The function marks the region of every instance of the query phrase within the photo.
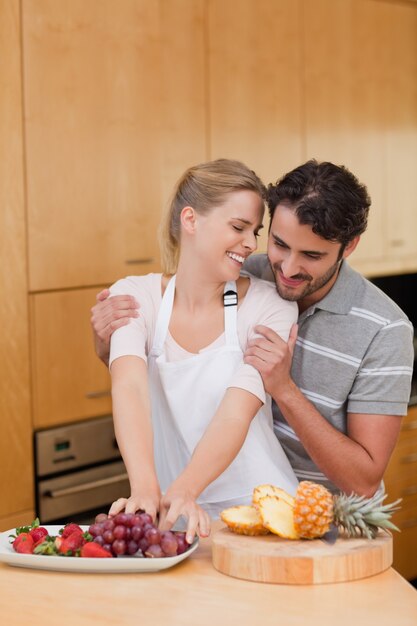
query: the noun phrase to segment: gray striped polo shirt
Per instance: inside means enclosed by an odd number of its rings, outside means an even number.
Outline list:
[[[292,363],[292,378],[304,395],[328,421],[341,432],[347,433],[347,413],[394,415],[402,416],[406,414],[410,394],[413,363],[413,327],[404,312],[378,288],[343,261],[337,280],[329,293],[320,301],[301,314],[299,318],[299,330]],[[307,453],[296,434],[283,417],[277,405],[273,402],[274,430],[284,449],[299,480],[310,480],[321,483],[334,492],[338,490],[316,466]],[[254,255],[245,263],[244,270],[266,280],[275,281],[266,255]]]

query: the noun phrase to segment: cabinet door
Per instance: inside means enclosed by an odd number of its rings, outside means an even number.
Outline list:
[[[27,0],[23,5],[23,31],[28,213],[30,290],[35,291],[104,284],[131,273],[144,273],[159,268],[157,232],[162,207],[169,188],[186,167],[205,158],[205,119],[202,104],[205,91],[203,40],[203,1],[165,0],[100,0],[64,2],[45,0]]]
[[[410,408],[408,414],[404,419],[399,439],[384,477],[389,502],[402,498],[400,510],[393,517],[393,521],[400,529],[400,533],[393,532],[394,548],[394,554],[393,567],[407,579],[417,578],[417,406]]]
[[[346,165],[367,187],[372,200],[368,229],[350,260],[353,266],[369,275],[415,270],[417,266],[417,248],[415,236],[417,229],[417,72],[417,6],[405,3],[375,2],[371,0],[346,0],[342,2],[331,0],[317,0],[313,3],[304,0],[306,142],[307,156]]]
[[[311,2],[304,0],[304,44],[306,133],[306,147],[307,157],[347,166],[367,187],[372,200],[368,229],[351,258],[353,265],[357,265],[364,259],[382,259],[385,253],[385,217],[386,203],[384,147],[385,118],[383,97],[385,68],[380,59],[382,50],[385,45],[386,18],[382,6],[372,0],[350,0],[336,2],[332,0],[318,0]]]
[[[241,160],[256,171],[265,183],[275,181],[285,172],[299,164],[302,158],[302,125],[300,36],[301,31],[299,3],[292,0],[241,0],[237,3],[214,0],[209,3],[209,39],[208,44],[210,99],[209,105],[210,119],[210,145],[212,158],[227,157]],[[260,248],[265,248],[266,228],[261,237]]]
[[[111,412],[110,383],[108,370],[95,354],[90,323],[90,310],[95,301],[96,289],[80,290],[31,295],[31,333],[34,428],[42,428],[106,414]]]
[[[405,3],[387,4],[384,9],[388,17],[389,28],[385,32],[384,41],[385,55],[381,60],[387,67],[387,82],[384,100],[386,108],[387,125],[385,139],[386,143],[387,203],[387,225],[388,235],[386,255],[395,261],[394,271],[413,271],[417,266],[416,260],[417,254],[417,119],[417,6]]]
[[[30,409],[29,380],[29,342],[27,296],[25,217],[24,205],[22,117],[20,71],[20,2],[16,0],[1,0],[0,5],[0,175],[0,281],[1,287],[0,310],[0,354],[0,425],[1,429],[0,446],[1,469],[0,474],[0,526],[5,530],[4,526],[27,519],[33,511],[34,502],[32,436]]]

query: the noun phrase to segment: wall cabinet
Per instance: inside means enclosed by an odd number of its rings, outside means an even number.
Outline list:
[[[394,568],[407,579],[417,578],[417,405],[410,408],[407,416],[404,420],[398,442],[391,459],[384,478],[389,503],[402,497],[401,508],[393,517],[393,521],[400,529],[400,533],[394,532]]]
[[[162,207],[175,181],[187,166],[206,159],[204,54],[203,45],[203,1],[172,0],[159,2],[144,1],[51,3],[47,0],[26,0],[23,4],[23,29],[29,264],[29,287],[32,292],[109,283],[130,273],[145,273],[159,268],[157,232]]]
[[[0,56],[1,62],[0,87],[0,281],[2,294],[0,301],[0,354],[0,424],[1,428],[0,447],[1,468],[0,473],[0,531],[31,520],[34,506],[32,438],[30,408],[29,355],[29,338],[27,296],[25,222],[23,183],[23,152],[20,65],[19,2],[12,0],[3,0],[0,4]]]
[[[372,201],[368,229],[350,260],[353,266],[368,275],[413,271],[417,268],[417,248],[415,238],[417,230],[417,180],[415,175],[417,164],[417,7],[406,3],[378,2],[371,0],[351,0],[344,2],[329,0],[318,0],[313,3],[304,1],[304,23],[305,43],[303,63],[305,70],[305,120],[306,156],[343,164],[350,168],[368,188]]]

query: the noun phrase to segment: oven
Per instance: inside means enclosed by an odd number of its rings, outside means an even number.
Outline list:
[[[36,511],[41,523],[65,523],[70,521],[82,524],[90,524],[98,512],[107,512],[112,502],[120,497],[129,495],[129,483],[127,473],[119,451],[114,433],[112,416],[105,416],[100,418],[35,432],[35,471],[36,493]]]

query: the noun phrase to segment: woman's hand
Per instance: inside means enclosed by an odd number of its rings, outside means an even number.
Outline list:
[[[149,514],[155,522],[159,509],[161,494],[158,488],[155,490],[140,494],[133,494],[133,492],[129,498],[120,498],[113,503],[110,508],[109,513],[110,516],[114,516],[121,512],[134,513],[139,510],[142,510]]]
[[[194,497],[189,493],[184,490],[176,488],[172,485],[161,499],[159,511],[159,526],[160,530],[170,530],[180,516],[186,517],[188,521],[187,524],[186,539],[189,544],[192,543],[196,534],[202,537],[207,537],[210,532],[210,517],[196,502]]]

